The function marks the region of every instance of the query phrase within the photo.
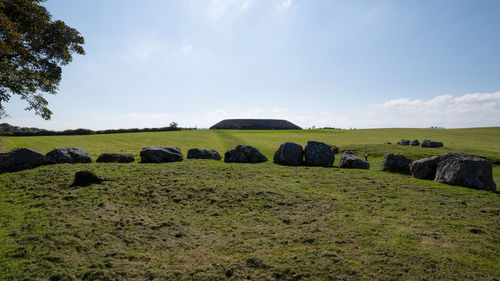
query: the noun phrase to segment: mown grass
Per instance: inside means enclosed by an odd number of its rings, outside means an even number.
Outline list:
[[[475,151],[486,158],[499,159],[499,128],[461,130],[425,130],[412,133],[410,129],[359,130],[352,131],[324,130],[283,132],[249,131],[197,131],[127,134],[94,136],[3,138],[3,150],[19,147],[29,147],[44,153],[55,147],[75,146],[86,149],[95,156],[103,152],[129,152],[137,155],[141,147],[153,145],[176,145],[185,152],[192,147],[214,148],[222,152],[240,143],[255,145],[271,159],[275,149],[283,140],[304,144],[308,140],[318,140],[338,145],[341,149],[356,149],[370,152],[371,170],[349,170],[313,167],[288,167],[271,164],[231,164],[209,160],[193,160],[164,164],[67,164],[44,166],[35,169],[0,175],[0,280],[222,280],[226,279],[283,280],[360,280],[364,279],[395,280],[499,280],[500,274],[500,194],[419,180],[403,175],[381,172],[378,166],[385,151],[399,151],[415,157],[452,151]],[[384,145],[385,140],[395,143],[400,138],[415,138],[445,141],[445,148],[434,150]],[[92,170],[107,181],[84,188],[70,188],[75,171]],[[495,179],[498,184],[498,167],[494,167]]]

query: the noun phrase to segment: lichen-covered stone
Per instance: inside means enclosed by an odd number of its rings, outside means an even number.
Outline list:
[[[341,157],[339,168],[363,169],[369,169],[370,165],[367,161],[363,160],[353,152],[349,151],[344,151]]]
[[[179,148],[175,147],[146,147],[141,150],[140,155],[142,163],[165,163],[172,162],[183,161],[183,156]]]
[[[305,159],[305,166],[315,166],[330,167],[333,165],[335,157],[335,152],[330,145],[320,142],[312,141],[308,141],[304,151]]]
[[[228,150],[225,154],[224,161],[228,163],[256,163],[265,162],[269,160],[258,150],[254,147],[247,145],[239,145],[232,149]]]
[[[282,165],[295,166],[299,166],[303,164],[304,151],[301,145],[294,143],[286,142],[281,144],[277,151],[275,152],[273,160],[274,163]]]
[[[484,159],[477,157],[461,153],[449,153],[440,157],[436,172],[435,181],[448,184],[493,191],[496,191],[496,185],[493,180],[492,171],[492,163]]]

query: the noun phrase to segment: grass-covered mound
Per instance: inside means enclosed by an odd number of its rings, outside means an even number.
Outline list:
[[[301,130],[300,127],[286,120],[274,119],[225,119],[210,127],[210,129],[220,129],[243,130]]]
[[[317,140],[337,145],[341,150],[354,149],[370,152],[371,170],[347,170],[332,168],[279,166],[269,162],[261,164],[232,164],[211,160],[193,160],[164,164],[114,163],[60,164],[0,175],[0,280],[22,279],[31,280],[162,280],[267,279],[272,280],[363,279],[440,280],[447,279],[494,280],[500,276],[500,194],[441,184],[379,170],[380,158],[387,151],[403,153],[414,158],[451,151],[463,151],[494,159],[499,159],[499,128],[462,130],[405,130],[401,129],[340,131],[330,130],[273,132],[269,131],[191,131],[90,136],[3,138],[3,151],[21,145],[44,153],[55,147],[73,146],[85,149],[96,157],[102,152],[127,152],[137,156],[142,147],[157,145],[179,146],[185,154],[192,147],[214,148],[222,152],[240,143],[253,144],[270,159],[281,142],[292,141],[303,144],[308,140]],[[445,142],[445,148],[430,149],[384,145],[385,140],[394,142],[403,138],[435,139]],[[76,171],[91,170],[104,182],[86,187],[71,187]],[[500,172],[495,165],[494,176],[498,186]]]

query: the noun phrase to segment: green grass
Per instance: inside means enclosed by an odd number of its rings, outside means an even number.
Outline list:
[[[76,147],[84,149],[97,157],[100,153],[109,152],[122,152],[131,153],[138,156],[141,149],[148,146],[178,146],[185,154],[189,148],[198,147],[203,147],[215,149],[221,152],[243,143],[253,145],[263,152],[270,159],[279,145],[286,141],[294,142],[305,145],[308,140],[321,141],[336,145],[343,150],[349,149],[361,152],[365,151],[373,156],[380,157],[389,152],[395,152],[405,154],[411,157],[420,157],[428,155],[438,155],[453,151],[465,152],[487,158],[494,161],[500,161],[500,149],[498,144],[500,139],[500,127],[436,130],[430,129],[376,129],[354,130],[312,130],[290,131],[244,131],[222,130],[197,130],[170,132],[136,133],[76,136],[15,137],[3,137],[1,147],[4,152],[17,147],[27,147],[45,153],[57,147]],[[444,142],[445,147],[435,149],[394,145],[400,138],[413,139],[430,139]],[[394,143],[392,145],[383,144],[388,141]]]
[[[290,131],[190,131],[87,136],[2,138],[3,151],[18,147],[28,147],[43,152],[59,147],[75,146],[85,149],[96,156],[103,152],[130,152],[137,156],[142,147],[155,145],[178,146],[185,152],[192,147],[214,148],[222,152],[241,143],[253,144],[271,159],[275,149],[284,141],[293,141],[304,145],[307,140],[320,140],[347,149],[370,152],[371,170],[348,170],[333,168],[279,166],[269,162],[261,164],[232,164],[209,160],[193,160],[164,164],[60,164],[0,175],[0,280],[222,280],[229,279],[284,280],[378,279],[383,280],[498,280],[500,276],[500,194],[447,185],[379,171],[380,158],[387,152],[403,153],[414,158],[462,150],[494,160],[500,158],[500,127],[457,130],[390,129],[341,131],[334,130]],[[382,144],[387,141],[395,142],[403,137],[443,141],[446,147],[438,149],[411,148]],[[86,169],[94,171],[107,181],[84,188],[69,188],[75,172]],[[499,182],[499,168],[494,167],[495,181]]]

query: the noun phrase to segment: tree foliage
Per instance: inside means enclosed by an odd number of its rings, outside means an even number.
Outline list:
[[[4,114],[4,104],[10,100],[12,95],[19,95],[21,99],[29,103],[25,110],[32,110],[46,120],[50,119],[52,112],[47,108],[48,103],[43,94],[56,94],[61,79],[62,67],[72,61],[72,54],[85,54],[83,47],[84,39],[77,30],[68,26],[61,20],[52,21],[50,13],[40,4],[46,0],[0,0],[0,114]]]

